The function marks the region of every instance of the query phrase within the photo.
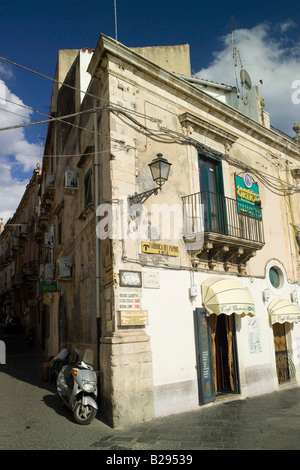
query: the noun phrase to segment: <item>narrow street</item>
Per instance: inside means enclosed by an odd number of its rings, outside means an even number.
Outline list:
[[[6,364],[0,365],[0,450],[53,450],[57,449],[100,450],[109,451],[104,455],[118,455],[118,451],[134,451],[130,455],[135,455],[135,451],[150,450],[157,453],[164,450],[174,450],[178,454],[192,450],[244,450],[248,449],[269,450],[300,450],[300,388],[294,388],[255,398],[233,401],[203,408],[193,412],[161,418],[124,429],[112,429],[102,421],[100,413],[89,426],[80,426],[74,422],[72,413],[60,404],[53,383],[41,383],[43,357],[34,348],[27,345],[26,337],[21,335],[0,336],[6,344]]]

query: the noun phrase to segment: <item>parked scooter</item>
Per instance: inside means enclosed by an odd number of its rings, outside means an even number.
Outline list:
[[[64,404],[73,411],[73,413],[75,420],[78,424],[85,425],[90,424],[97,414],[98,407],[96,402],[97,394],[97,375],[93,368],[93,351],[87,348],[82,361],[77,363],[76,366],[66,365],[60,370],[57,380],[57,391]]]

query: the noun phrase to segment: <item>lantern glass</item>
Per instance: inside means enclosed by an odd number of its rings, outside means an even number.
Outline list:
[[[168,179],[171,165],[165,158],[163,158],[162,154],[157,154],[157,158],[152,161],[149,165],[151,172],[153,180],[161,187]]]

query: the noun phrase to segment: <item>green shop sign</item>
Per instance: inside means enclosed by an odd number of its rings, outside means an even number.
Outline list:
[[[40,287],[41,285],[41,293],[46,293],[57,292],[57,281],[52,281],[51,283],[45,282],[41,282]]]
[[[236,194],[238,206],[238,213],[255,218],[261,220],[262,218],[259,202],[260,201],[258,184],[253,182],[251,176],[247,173],[242,177],[235,175]]]

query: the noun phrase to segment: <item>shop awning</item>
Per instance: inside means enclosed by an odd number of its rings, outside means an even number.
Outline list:
[[[255,315],[255,308],[253,299],[251,293],[238,281],[233,279],[227,278],[213,277],[204,282],[201,287],[202,293],[202,299],[203,307],[207,310],[207,315],[214,314],[218,315],[223,314],[229,315],[234,313],[243,317],[247,315],[251,316],[251,317]]]
[[[290,323],[299,322],[300,320],[300,312],[298,306],[294,304],[288,300],[280,298],[276,298],[269,304],[268,309],[272,324],[276,323],[280,323],[282,324],[286,322]]]

